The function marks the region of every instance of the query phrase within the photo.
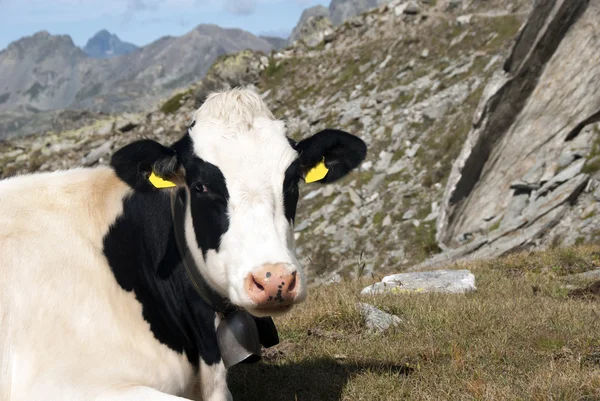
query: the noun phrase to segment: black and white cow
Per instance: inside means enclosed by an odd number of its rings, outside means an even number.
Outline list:
[[[200,274],[215,292],[257,317],[279,315],[306,298],[305,278],[294,252],[293,222],[298,198],[298,180],[324,160],[328,171],[320,183],[329,183],[347,174],[363,160],[367,150],[362,140],[342,131],[325,130],[297,143],[288,139],[283,122],[276,120],[257,95],[247,90],[235,90],[211,95],[196,113],[188,134],[169,148],[148,139],[133,143],[114,153],[111,166],[22,176],[0,181],[0,401],[103,400],[107,401],[174,400],[183,397],[211,401],[232,399],[214,329],[222,317],[197,293],[184,269],[174,232],[179,228]],[[174,192],[184,202],[181,227],[175,227],[171,213],[171,197]],[[152,173],[177,184],[178,188],[158,189],[148,180]]]

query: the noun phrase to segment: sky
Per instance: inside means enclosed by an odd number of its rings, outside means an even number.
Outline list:
[[[52,34],[67,34],[71,36],[76,45],[83,47],[89,38],[102,29],[115,33],[122,40],[141,46],[167,35],[178,36],[187,33],[200,23],[211,23],[226,27],[234,27],[246,30],[255,34],[287,37],[298,21],[303,10],[308,7],[319,4],[327,6],[330,0],[100,0],[0,0],[0,49],[5,48],[10,43],[24,36],[28,36],[42,30],[48,31]]]

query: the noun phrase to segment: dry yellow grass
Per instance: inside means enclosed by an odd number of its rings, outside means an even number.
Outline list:
[[[563,250],[521,254],[487,262],[472,263],[466,266],[476,275],[478,291],[467,295],[411,294],[359,298],[360,289],[369,281],[353,282],[312,289],[309,300],[287,316],[276,321],[283,343],[274,350],[270,350],[265,361],[254,365],[241,365],[231,370],[229,381],[235,399],[248,400],[502,400],[600,400],[600,304],[598,300],[581,300],[568,297],[566,274],[588,270],[600,266],[600,247],[589,246]],[[367,334],[356,306],[357,301],[367,301],[404,319],[400,327],[380,335]]]

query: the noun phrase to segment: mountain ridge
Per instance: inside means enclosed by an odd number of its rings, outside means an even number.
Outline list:
[[[62,109],[83,109],[95,112],[140,111],[150,107],[176,89],[185,87],[201,78],[218,56],[247,49],[268,53],[273,48],[270,43],[246,31],[235,28],[222,28],[213,24],[200,24],[184,35],[162,37],[145,46],[125,54],[108,58],[92,58],[74,44],[69,35],[51,35],[45,30],[11,43],[0,55],[0,109],[0,124],[4,129],[0,134],[1,139],[13,133],[28,134],[48,129],[47,118],[34,112],[50,113]],[[10,120],[20,121],[15,127]]]

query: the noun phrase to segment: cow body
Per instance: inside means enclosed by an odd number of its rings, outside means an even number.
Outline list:
[[[170,149],[152,141],[138,141],[116,152],[109,167],[37,174],[0,181],[0,401],[43,400],[170,400],[183,397],[209,401],[231,400],[215,331],[222,317],[195,290],[185,270],[175,234],[175,225],[171,213],[171,197],[175,194],[185,202],[185,220],[180,227],[200,273],[216,293],[258,317],[282,314],[306,297],[303,274],[295,255],[292,231],[300,173],[324,160],[330,170],[324,182],[336,180],[358,165],[366,150],[361,140],[341,132],[322,133],[296,144],[286,138],[284,125],[273,118],[260,99],[249,91],[233,91],[212,96],[197,112],[190,131]],[[159,190],[148,182],[151,172],[176,182],[178,187]]]
[[[173,349],[158,339],[144,316],[143,305],[134,292],[125,290],[115,276],[105,255],[104,242],[111,226],[120,219],[136,217],[124,214],[125,199],[133,200],[133,191],[108,168],[36,175],[8,180],[0,184],[0,199],[4,211],[0,214],[1,274],[0,290],[3,318],[4,354],[3,363],[10,362],[5,380],[0,381],[0,385],[8,400],[86,400],[100,397],[113,389],[135,385],[146,385],[171,394],[185,394],[193,381],[194,367],[183,351]],[[209,321],[205,328],[214,333],[214,313],[205,308]],[[123,249],[129,249],[138,238],[121,237]],[[161,192],[149,196],[162,197],[168,207],[168,198]],[[166,304],[154,311],[170,313]],[[170,220],[167,214],[157,218],[168,224]],[[177,315],[171,314],[164,318],[177,319]],[[146,227],[139,227],[142,236]]]

